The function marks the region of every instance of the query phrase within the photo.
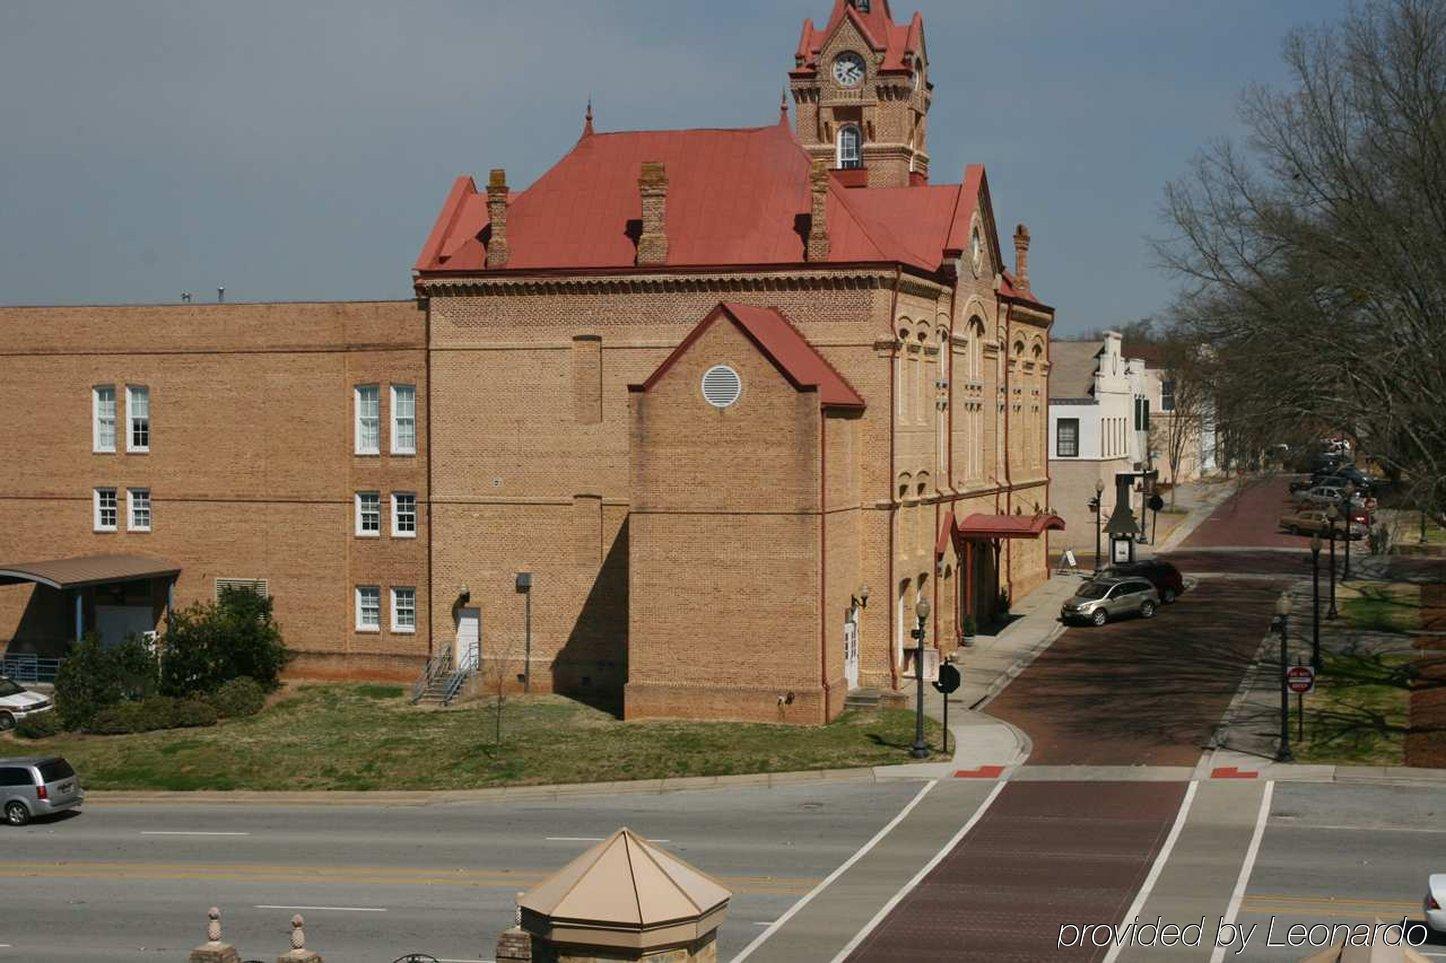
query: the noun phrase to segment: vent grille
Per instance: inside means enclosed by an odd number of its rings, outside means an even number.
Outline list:
[[[705,372],[702,378],[701,386],[702,394],[709,404],[720,409],[726,408],[736,403],[741,394],[741,378],[735,370],[726,365],[717,365]]]
[[[251,591],[264,598],[268,596],[268,582],[264,579],[251,579],[217,578],[215,582],[215,594],[218,601],[224,588],[230,588]]]

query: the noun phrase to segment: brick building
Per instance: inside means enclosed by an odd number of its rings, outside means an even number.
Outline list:
[[[524,191],[495,169],[481,190],[469,176],[454,182],[413,270],[417,304],[246,307],[275,325],[273,354],[248,354],[269,329],[235,307],[139,309],[132,335],[123,338],[125,309],[76,310],[89,328],[52,323],[52,314],[6,315],[5,376],[13,365],[41,397],[66,401],[27,441],[75,436],[46,479],[4,472],[2,560],[98,553],[112,543],[177,564],[176,600],[209,595],[215,576],[267,578],[289,641],[306,653],[303,670],[414,673],[430,654],[478,655],[487,674],[624,705],[628,717],[685,715],[821,722],[838,714],[851,687],[896,687],[911,668],[906,643],[917,599],[931,601],[930,638],[947,654],[969,620],[988,622],[1005,594],[1019,597],[1047,578],[1045,532],[1054,527],[1045,454],[1051,311],[1028,282],[1028,231],[1016,229],[1008,269],[982,166],[967,167],[956,184],[932,181],[925,130],[933,93],[921,17],[895,24],[886,0],[837,0],[826,25],[805,24],[789,80],[795,114],[758,128],[603,133],[588,118],[576,146]],[[217,348],[210,377],[233,388],[210,400],[208,431],[175,438],[177,465],[86,448],[99,385],[151,384],[159,454],[165,396],[205,407],[212,384],[180,347],[201,349]],[[93,487],[124,491],[148,470],[155,524],[145,537],[91,531]],[[392,451],[397,384],[411,410],[407,455]],[[394,493],[415,497],[410,534],[399,538],[387,516]],[[216,505],[215,490],[251,507],[233,529],[222,508],[190,509],[181,496]],[[393,632],[395,589],[404,590],[415,632]],[[285,411],[261,410],[257,397],[295,393]],[[29,493],[54,489],[41,521]],[[276,504],[284,523],[260,517]]]

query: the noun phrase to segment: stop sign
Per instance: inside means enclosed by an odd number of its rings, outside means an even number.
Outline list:
[[[1305,694],[1313,691],[1315,676],[1314,670],[1307,666],[1292,666],[1287,669],[1285,675],[1286,684],[1290,691],[1297,694]]]

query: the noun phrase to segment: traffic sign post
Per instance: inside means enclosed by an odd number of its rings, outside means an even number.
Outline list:
[[[944,662],[939,667],[936,680],[932,683],[933,687],[943,695],[943,752],[947,756],[949,752],[948,705],[949,696],[960,687],[962,679],[958,668],[950,662]]]
[[[1288,689],[1297,695],[1297,744],[1302,743],[1304,738],[1304,726],[1303,703],[1304,695],[1314,690],[1315,672],[1311,667],[1299,663],[1285,671],[1285,683]]]

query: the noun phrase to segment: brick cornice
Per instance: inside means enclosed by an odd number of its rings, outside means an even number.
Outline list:
[[[673,269],[667,272],[588,274],[578,272],[562,273],[541,272],[528,274],[512,271],[462,276],[419,276],[414,283],[421,297],[521,295],[720,292],[823,290],[873,290],[892,288],[896,278],[892,271],[873,264],[796,270],[774,270],[743,273],[735,271]],[[905,274],[900,279],[900,290],[923,297],[936,298],[950,289],[943,283],[921,276]]]

